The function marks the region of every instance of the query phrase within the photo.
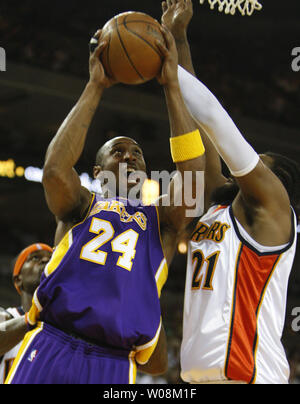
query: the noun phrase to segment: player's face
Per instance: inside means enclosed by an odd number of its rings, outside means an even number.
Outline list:
[[[118,192],[121,188],[130,190],[130,189],[138,184],[138,180],[134,177],[134,173],[139,171],[145,173],[146,171],[146,166],[142,150],[138,144],[132,139],[124,137],[114,139],[106,144],[103,148],[101,161],[103,165],[95,167],[94,174],[97,179],[102,171],[108,171],[113,173],[115,178]],[[127,170],[121,170],[120,164],[127,164]]]
[[[51,252],[43,250],[37,250],[39,251],[32,252],[27,258],[23,266],[19,277],[21,282],[21,287],[20,289],[30,294],[33,294],[35,290],[39,285],[41,277],[46,265],[49,261],[51,257]]]

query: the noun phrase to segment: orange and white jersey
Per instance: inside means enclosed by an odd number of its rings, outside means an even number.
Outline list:
[[[17,355],[20,347],[21,345],[21,341],[20,343],[10,350],[10,351],[6,352],[4,356],[0,357],[0,384],[4,384],[5,381],[12,366],[13,362]],[[18,318],[24,315],[25,314],[21,308],[10,308],[6,310],[12,317],[13,318]]]
[[[296,250],[296,217],[293,212],[293,235],[290,243],[284,246],[274,247],[264,247],[251,238],[234,217],[231,207],[213,207],[200,220],[189,244],[186,281],[183,332],[183,340],[181,350],[181,376],[184,381],[191,383],[217,383],[237,381],[253,384],[287,384],[289,377],[289,366],[281,340],[285,319],[288,282]]]

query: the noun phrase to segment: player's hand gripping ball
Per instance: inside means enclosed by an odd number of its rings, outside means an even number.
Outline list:
[[[163,60],[163,56],[156,44],[157,40],[165,44],[164,38],[161,32],[161,27],[158,21],[146,14],[139,12],[126,12],[116,16],[106,23],[102,30],[101,40],[107,40],[108,44],[101,55],[101,61],[108,76],[112,78],[117,82],[134,85],[144,83],[156,77],[161,71]]]

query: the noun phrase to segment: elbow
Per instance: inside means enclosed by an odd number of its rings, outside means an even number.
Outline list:
[[[57,181],[60,177],[61,170],[59,170],[59,168],[54,165],[50,164],[46,162],[43,169],[43,174],[42,181],[43,185],[46,185],[53,182],[57,182]]]
[[[143,373],[145,373],[152,376],[159,376],[163,375],[167,372],[168,368],[168,359],[164,359],[166,360],[156,361],[154,362],[156,363],[151,363],[151,365],[138,366],[138,369]]]
[[[162,363],[153,370],[155,371],[151,374],[154,376],[160,376],[165,374],[168,370],[168,360],[167,360],[163,363]]]
[[[160,361],[159,360],[153,368],[151,374],[154,376],[160,376],[165,374],[168,370],[168,358],[166,357]]]

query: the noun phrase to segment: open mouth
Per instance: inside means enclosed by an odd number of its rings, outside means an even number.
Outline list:
[[[127,184],[131,185],[135,185],[139,183],[140,179],[138,173],[138,172],[135,168],[131,167],[127,167],[127,168],[124,173],[126,177],[127,181]]]
[[[128,179],[130,175],[135,173],[136,171],[136,169],[134,168],[128,168],[126,172],[127,177]]]
[[[127,183],[131,185],[135,185],[139,183],[140,181],[140,176],[139,176],[137,171],[133,169],[129,169],[128,171],[127,169]]]

